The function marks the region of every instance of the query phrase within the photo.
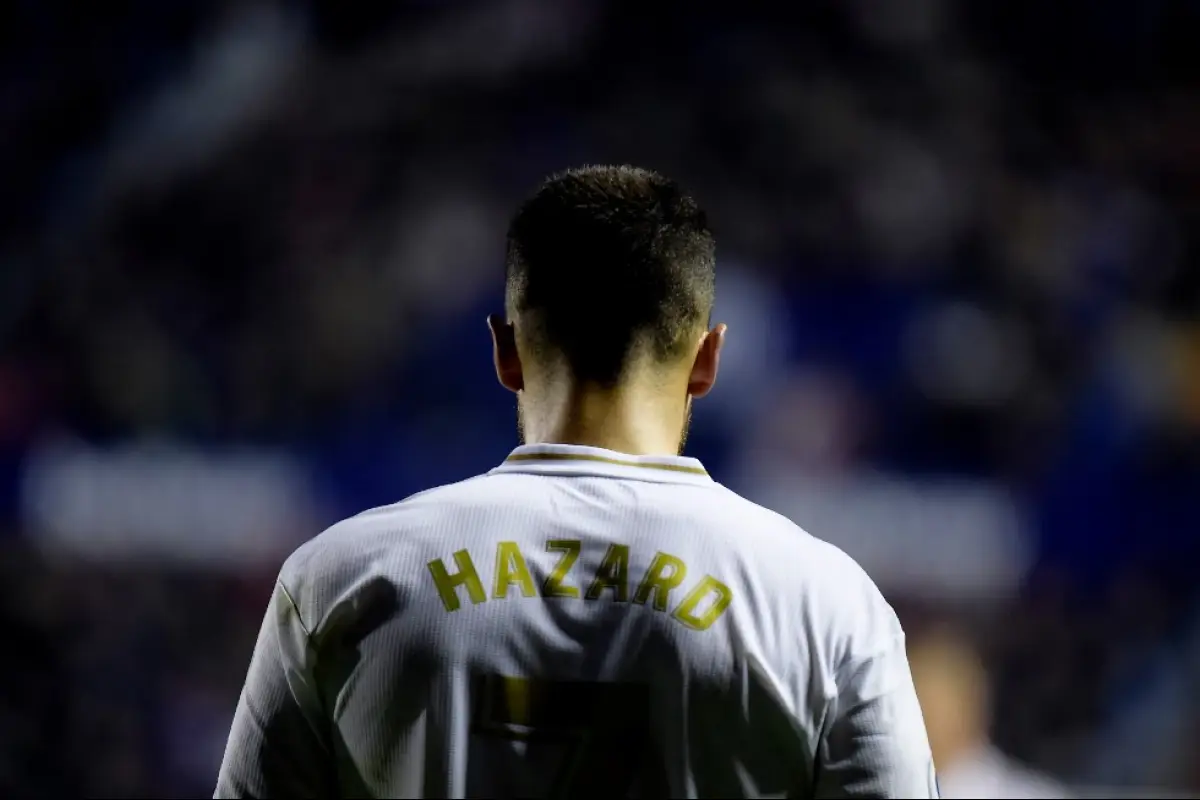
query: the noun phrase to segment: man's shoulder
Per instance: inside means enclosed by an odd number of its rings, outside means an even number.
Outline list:
[[[810,532],[782,514],[748,499],[724,486],[718,486],[719,493],[708,508],[697,508],[698,514],[709,515],[718,508],[724,524],[732,523],[737,536],[748,546],[761,551],[769,558],[800,558],[812,573],[832,577],[832,583],[844,585],[848,582],[857,585],[863,581],[872,582],[860,565],[840,548],[820,538],[818,533]]]
[[[370,509],[337,522],[298,547],[283,563],[278,578],[297,608],[303,621],[314,631],[319,629],[333,607],[363,597],[404,591],[405,576],[413,563],[424,563],[429,543],[446,530],[450,515],[458,514],[478,500],[480,489],[485,483],[486,474],[422,491],[395,503]]]
[[[735,495],[744,505],[746,517],[760,523],[747,530],[748,535],[761,531],[764,536],[790,549],[792,555],[803,559],[808,568],[805,573],[811,577],[810,585],[823,594],[836,596],[850,608],[873,607],[891,611],[875,582],[859,563],[838,546],[820,538],[820,531],[810,533],[785,516],[766,507]]]
[[[478,502],[495,483],[486,479],[495,477],[493,473],[483,473],[463,480],[420,491],[397,502],[364,510],[329,529],[326,533],[331,533],[340,527],[348,529],[376,526],[381,520],[395,520],[418,515],[462,506],[473,501]]]
[[[903,647],[903,633],[896,614],[866,570],[842,549],[813,535],[786,517],[727,490],[729,496],[723,502],[719,527],[734,526],[735,548],[750,567],[750,580],[778,605],[778,613],[794,626],[791,635],[827,668],[831,681],[855,680],[854,671],[868,661]],[[794,658],[793,644],[782,645],[781,658]]]
[[[420,491],[397,502],[368,509],[336,522],[296,549],[284,564],[284,575],[308,571],[322,565],[326,568],[342,560],[356,560],[380,548],[404,543],[406,534],[434,524],[439,515],[462,508],[479,498],[487,473],[460,481]]]

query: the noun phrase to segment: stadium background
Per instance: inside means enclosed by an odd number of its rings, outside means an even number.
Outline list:
[[[1200,326],[1200,83],[1190,50],[1200,32],[1200,7],[1185,0],[935,0],[685,4],[587,0],[460,2],[24,1],[0,10],[0,607],[7,645],[0,661],[0,795],[164,796],[207,795],[274,570],[288,550],[338,517],[492,467],[514,444],[514,403],[493,381],[483,315],[500,307],[505,215],[544,172],[583,162],[634,162],[678,176],[711,211],[721,247],[720,315],[731,329],[722,385],[698,407],[691,449],[728,485],[777,508],[862,560],[919,636],[934,622],[952,621],[978,645],[994,682],[993,740],[1008,753],[1073,786],[1148,793],[1200,791]]]

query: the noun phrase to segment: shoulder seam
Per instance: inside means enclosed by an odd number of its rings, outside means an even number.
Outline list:
[[[312,637],[312,633],[304,621],[298,605],[290,591],[281,578],[276,578],[276,584],[280,589],[294,612],[301,628],[307,638],[311,641]]]

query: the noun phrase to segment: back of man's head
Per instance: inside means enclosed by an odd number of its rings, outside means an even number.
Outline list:
[[[510,316],[520,319],[540,358],[561,358],[576,381],[608,386],[617,384],[637,359],[648,358],[664,364],[687,356],[711,315],[715,280],[714,244],[704,212],[676,183],[654,172],[627,166],[589,166],[553,175],[520,208],[509,226],[507,252],[507,305]]]

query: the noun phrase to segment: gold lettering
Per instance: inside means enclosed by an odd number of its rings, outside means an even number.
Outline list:
[[[672,613],[673,617],[687,627],[700,631],[706,630],[725,612],[732,600],[732,593],[729,587],[707,574],[684,598]],[[702,613],[697,616],[696,611],[704,600],[715,590],[716,596],[711,605]]]
[[[532,708],[534,699],[532,681],[526,679],[511,677],[501,677],[504,697],[504,706],[512,720],[512,724],[527,727],[533,722]]]
[[[585,595],[587,600],[597,600],[605,589],[612,589],[614,602],[626,602],[628,598],[628,579],[629,549],[628,545],[612,544],[608,549]]]
[[[680,559],[670,554],[659,551],[653,559],[635,593],[633,601],[638,604],[644,604],[654,595],[653,607],[659,611],[666,611],[668,607],[669,592],[683,582],[687,573],[686,564]]]
[[[487,601],[487,595],[469,553],[465,548],[452,554],[459,572],[451,575],[441,559],[432,560],[427,565],[438,592],[447,611],[452,612],[460,609],[460,601],[456,591],[459,586],[465,586],[468,597],[474,605]]]
[[[546,546],[547,551],[563,553],[561,557],[549,576],[544,581],[542,591],[543,597],[558,597],[577,598],[581,595],[578,587],[563,585],[564,580],[579,556],[582,546],[580,540],[549,540]]]
[[[517,585],[525,597],[532,597],[537,594],[533,578],[529,571],[525,560],[516,542],[502,541],[497,544],[496,568],[492,598],[502,599],[507,597],[509,586]]]

